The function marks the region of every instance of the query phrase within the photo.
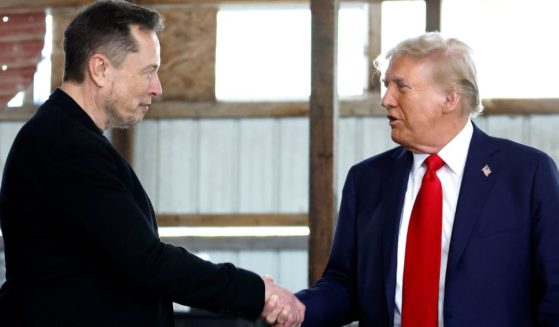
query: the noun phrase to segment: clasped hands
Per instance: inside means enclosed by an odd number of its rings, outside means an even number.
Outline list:
[[[304,319],[305,305],[303,304],[288,290],[275,283],[273,279],[269,276],[262,276],[265,284],[265,303],[261,318],[274,327],[297,327],[301,325]]]

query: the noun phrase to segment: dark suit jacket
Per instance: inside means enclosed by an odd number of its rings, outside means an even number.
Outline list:
[[[505,140],[487,136],[475,126],[467,159],[457,206],[448,259],[444,304],[444,327],[500,327],[559,326],[559,177],[556,166],[548,156],[537,150]],[[297,295],[307,306],[304,326],[339,326],[350,321],[359,320],[361,326],[393,326],[398,233],[407,182],[413,159],[411,152],[399,147],[357,164],[350,170],[344,188],[338,222],[328,264],[322,279],[312,288],[301,292]],[[481,170],[487,164],[493,172],[487,178]]]
[[[0,219],[5,245],[7,280],[0,290],[0,326],[169,326],[173,324],[172,301],[209,310],[229,313],[252,319],[262,312],[264,297],[264,284],[259,276],[228,264],[213,264],[200,259],[181,248],[162,243],[158,237],[155,216],[148,197],[128,163],[111,145],[87,114],[63,91],[57,90],[21,130],[15,140],[6,163],[0,195]]]

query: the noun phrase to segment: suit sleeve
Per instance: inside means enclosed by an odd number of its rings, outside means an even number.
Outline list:
[[[538,165],[533,187],[533,224],[535,260],[536,286],[534,292],[539,300],[538,307],[538,326],[559,327],[559,174],[556,166],[550,158],[546,156]]]
[[[306,306],[305,318],[303,326],[308,327],[315,327],[340,326],[355,320],[356,274],[357,265],[356,260],[357,253],[355,240],[356,212],[356,197],[352,169],[349,173],[344,186],[338,221],[327,266],[321,279],[311,288],[300,291],[296,295]]]
[[[87,238],[107,256],[119,270],[150,292],[183,304],[220,312],[233,314],[247,318],[257,318],[261,313],[264,303],[264,285],[262,279],[256,274],[236,267],[231,264],[214,264],[203,260],[183,249],[161,242],[131,193],[116,162],[104,144],[80,144],[76,141],[60,143],[47,161],[42,178],[52,204],[61,214],[62,223],[71,225],[75,231]]]

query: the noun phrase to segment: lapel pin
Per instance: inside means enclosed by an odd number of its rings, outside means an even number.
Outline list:
[[[481,170],[487,178],[491,173],[492,173],[492,172],[489,166],[487,165],[485,165]]]

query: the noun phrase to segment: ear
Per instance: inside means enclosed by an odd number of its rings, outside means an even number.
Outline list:
[[[92,80],[98,87],[102,87],[107,85],[111,67],[110,63],[107,57],[101,54],[93,54],[88,61],[88,71],[90,76]]]
[[[460,104],[461,94],[455,89],[451,89],[446,92],[444,99],[443,108],[443,112],[445,113],[449,113],[454,112],[460,109]]]

